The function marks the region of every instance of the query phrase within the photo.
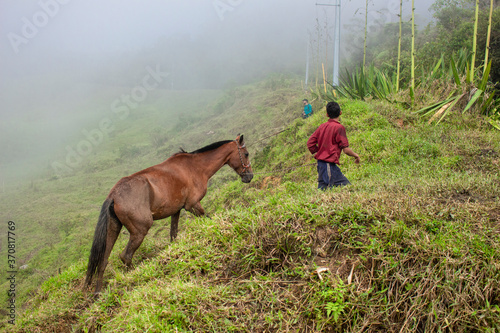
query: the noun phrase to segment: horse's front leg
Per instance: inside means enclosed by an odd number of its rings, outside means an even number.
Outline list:
[[[178,220],[179,222],[180,211],[178,211],[178,212],[172,215],[171,218],[171,224],[170,235],[171,243],[176,238],[178,231]]]

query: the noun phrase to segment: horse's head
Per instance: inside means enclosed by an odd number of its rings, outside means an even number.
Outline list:
[[[235,141],[237,150],[231,154],[228,164],[238,173],[244,183],[248,183],[252,180],[253,176],[253,172],[251,166],[249,158],[249,154],[246,148],[244,140],[243,135],[238,135]]]

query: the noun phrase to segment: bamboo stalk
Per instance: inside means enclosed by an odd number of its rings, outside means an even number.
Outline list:
[[[412,38],[411,65],[411,88],[413,92],[411,95],[411,100],[412,108],[414,105],[414,101],[415,81],[415,11],[414,0],[412,0]]]
[[[401,55],[402,34],[402,10],[403,0],[401,0],[400,3],[399,25],[399,34],[398,51],[397,70],[396,88],[396,92],[399,92],[400,71]]]
[[[491,30],[492,22],[493,9],[494,5],[494,0],[490,0],[490,7],[489,18],[488,27],[486,44],[485,55],[484,66],[483,75],[484,77],[484,73],[488,64],[489,51],[490,47]]]
[[[326,10],[325,11],[325,48],[325,62],[327,65],[327,67],[329,62],[328,59],[328,41],[329,37],[328,26],[328,21],[327,17]],[[325,71],[323,74],[325,78]],[[326,73],[326,77],[327,79],[327,75]],[[323,70],[324,72],[324,69]]]
[[[319,69],[320,51],[320,39],[321,37],[319,20],[318,18],[316,22],[317,26],[317,43],[316,62],[316,87],[318,87],[319,75]]]
[[[326,79],[324,65],[322,62],[323,77],[324,82],[324,86],[325,94],[327,93],[326,83]]]
[[[471,67],[469,81],[473,82],[474,78],[475,62],[476,57],[477,39],[478,19],[479,9],[479,0],[476,0],[475,11],[474,29],[473,38],[473,47],[472,54]]]
[[[305,82],[305,87],[307,90],[309,75],[309,50],[310,40],[308,40],[306,48],[306,67]]]
[[[368,9],[368,0],[366,0],[365,17],[365,22],[364,41],[364,45],[363,52],[364,50],[363,57],[363,68],[365,67],[366,61],[366,57],[367,39],[367,27]]]

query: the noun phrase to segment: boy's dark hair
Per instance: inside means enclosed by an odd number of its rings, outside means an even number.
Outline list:
[[[304,99],[302,100],[308,103],[308,100],[306,99]]]
[[[339,117],[341,113],[341,110],[339,104],[335,102],[329,102],[326,107],[327,113],[329,118],[331,118],[331,119]]]

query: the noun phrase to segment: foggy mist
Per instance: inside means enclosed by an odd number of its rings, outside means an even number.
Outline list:
[[[260,79],[273,72],[293,73],[304,76],[307,44],[318,20],[333,20],[335,7],[319,6],[315,4],[335,4],[337,0],[189,0],[111,1],[51,0],[27,1],[1,0],[0,5],[0,120],[0,181],[10,178],[10,171],[18,169],[18,165],[35,172],[50,163],[52,156],[62,149],[75,132],[79,133],[91,119],[97,119],[114,107],[118,109],[130,102],[115,99],[138,85],[145,92],[151,87],[174,90],[197,89],[222,89]],[[370,0],[369,21],[381,24],[398,21],[399,1]],[[342,36],[349,36],[354,22],[360,22],[364,13],[365,0],[342,0]],[[427,10],[434,0],[424,0],[416,5],[420,27],[428,23],[432,14]],[[341,57],[348,57],[353,41],[346,38],[341,40]],[[405,1],[405,20],[409,18],[411,2]],[[334,21],[326,23],[333,28]]]

